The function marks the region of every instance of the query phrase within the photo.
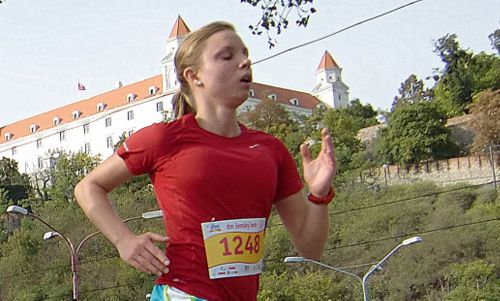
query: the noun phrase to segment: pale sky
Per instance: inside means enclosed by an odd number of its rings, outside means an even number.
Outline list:
[[[289,28],[279,35],[277,47],[269,50],[265,36],[253,36],[247,26],[258,21],[260,11],[237,0],[183,1],[161,0],[85,0],[5,0],[0,6],[0,127],[7,124],[114,89],[118,80],[126,85],[161,73],[161,60],[165,54],[164,46],[177,16],[181,15],[191,30],[216,20],[223,20],[234,24],[250,51],[251,59],[256,61],[299,44],[322,37],[355,23],[410,2],[410,0],[315,0],[313,5],[318,11],[312,15],[307,29],[290,22]],[[254,81],[310,93],[315,85],[315,71],[325,50],[329,51],[343,71],[343,80],[350,88],[350,99],[359,98],[364,103],[370,103],[374,108],[389,109],[401,83],[412,73],[423,79],[432,74],[434,68],[440,68],[444,65],[433,51],[433,42],[448,33],[455,33],[462,47],[477,52],[495,53],[487,36],[500,26],[500,0],[426,0],[394,13],[313,44],[287,53],[254,66]],[[77,84],[79,80],[86,86],[87,91],[77,91]]]

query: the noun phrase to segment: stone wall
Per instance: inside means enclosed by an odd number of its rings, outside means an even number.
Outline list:
[[[495,170],[496,180],[500,180],[500,173],[499,169],[500,159],[500,154],[494,154],[494,163],[493,167],[488,156],[469,156],[422,163],[408,169],[402,168],[398,165],[387,165],[375,170],[376,178],[376,182],[382,186],[386,184],[388,185],[412,183],[418,181],[432,181],[439,185],[444,185],[461,183],[476,184],[488,183],[494,181],[493,170]]]

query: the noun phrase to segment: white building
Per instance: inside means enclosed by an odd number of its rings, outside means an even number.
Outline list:
[[[141,128],[164,119],[171,111],[171,99],[178,86],[176,79],[173,60],[177,47],[189,30],[182,18],[178,16],[166,44],[166,54],[161,63],[161,74],[127,85],[120,84],[114,90],[0,127],[0,158],[5,157],[17,160],[20,173],[29,173],[48,167],[52,162],[51,154],[57,151],[74,152],[80,151],[93,155],[100,155],[103,159],[113,154],[113,148],[123,134],[129,135]],[[303,114],[309,114],[323,102],[332,107],[346,106],[348,102],[347,86],[341,82],[341,70],[326,51],[317,70],[317,87],[313,90],[314,96],[308,93],[252,82],[248,100],[241,106],[241,110],[249,109],[265,97],[277,101],[289,110]]]

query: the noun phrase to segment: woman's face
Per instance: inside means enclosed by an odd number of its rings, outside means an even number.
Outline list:
[[[248,51],[239,36],[234,32],[230,30],[224,30],[214,34],[206,40],[203,51],[201,65],[197,73],[198,79],[202,82],[203,96],[209,101],[213,100],[217,104],[230,105],[236,108],[247,99],[252,79],[252,73],[248,56]]]

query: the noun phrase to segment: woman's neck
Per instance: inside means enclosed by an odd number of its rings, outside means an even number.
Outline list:
[[[232,112],[228,111],[211,112],[210,114],[199,112],[194,116],[199,126],[205,130],[211,132],[220,136],[228,137],[230,138],[239,136],[241,134],[241,130],[237,118],[234,109]]]

